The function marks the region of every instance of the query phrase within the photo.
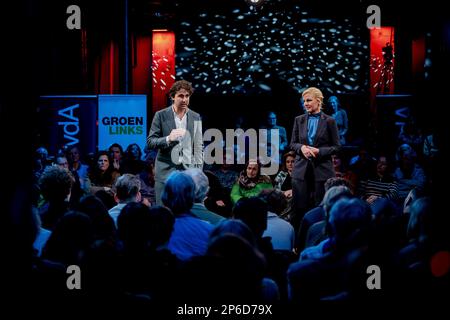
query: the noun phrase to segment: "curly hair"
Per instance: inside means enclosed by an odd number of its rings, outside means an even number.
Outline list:
[[[189,92],[190,95],[192,95],[194,91],[194,88],[192,87],[192,83],[189,82],[185,80],[178,80],[180,81],[176,81],[172,86],[169,91],[169,96],[173,98],[179,90],[184,89]]]
[[[45,169],[39,180],[39,184],[40,190],[43,196],[46,200],[50,202],[56,200],[64,200],[70,192],[73,184],[75,180],[72,174],[67,170],[58,166],[49,166],[45,168]]]

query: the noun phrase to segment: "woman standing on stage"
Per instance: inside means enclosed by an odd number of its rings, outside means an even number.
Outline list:
[[[319,204],[322,200],[324,193],[324,184],[327,179],[335,176],[331,155],[336,154],[340,148],[340,142],[338,129],[335,121],[332,117],[321,112],[324,97],[321,91],[313,86],[303,91],[302,96],[306,113],[295,118],[290,148],[295,151],[296,155],[292,176],[293,197],[295,212],[292,223],[297,228],[305,212],[309,209]]]

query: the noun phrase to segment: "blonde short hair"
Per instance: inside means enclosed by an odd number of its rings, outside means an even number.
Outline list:
[[[319,89],[315,87],[310,87],[303,91],[302,96],[303,97],[307,94],[311,94],[314,98],[319,99],[320,103],[320,107],[322,107],[324,98],[323,94],[320,89]]]

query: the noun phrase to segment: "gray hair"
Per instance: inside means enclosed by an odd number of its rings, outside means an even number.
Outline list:
[[[164,205],[170,208],[175,215],[182,214],[188,212],[192,207],[194,203],[195,189],[195,184],[192,178],[184,172],[180,171],[173,171],[168,177],[161,195],[161,200]]]
[[[322,203],[326,216],[329,216],[330,211],[333,206],[337,201],[338,200],[345,197],[348,198],[352,198],[353,196],[350,189],[348,187],[344,186],[334,186],[327,190],[324,196]]]
[[[137,175],[129,174],[125,174],[119,177],[118,177],[115,183],[114,188],[116,194],[120,201],[128,202],[134,200],[141,188],[141,183],[139,178]]]
[[[194,202],[197,203],[202,203],[206,197],[209,190],[209,181],[207,176],[200,169],[194,168],[192,168],[185,171],[184,172],[192,178],[195,184],[195,197]]]

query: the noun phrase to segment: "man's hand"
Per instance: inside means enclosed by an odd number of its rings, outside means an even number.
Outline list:
[[[181,128],[177,129],[173,129],[168,137],[169,142],[180,140],[180,138],[184,137],[186,130]]]
[[[286,198],[291,198],[292,196],[292,189],[285,191],[284,192],[285,197],[286,195]]]

